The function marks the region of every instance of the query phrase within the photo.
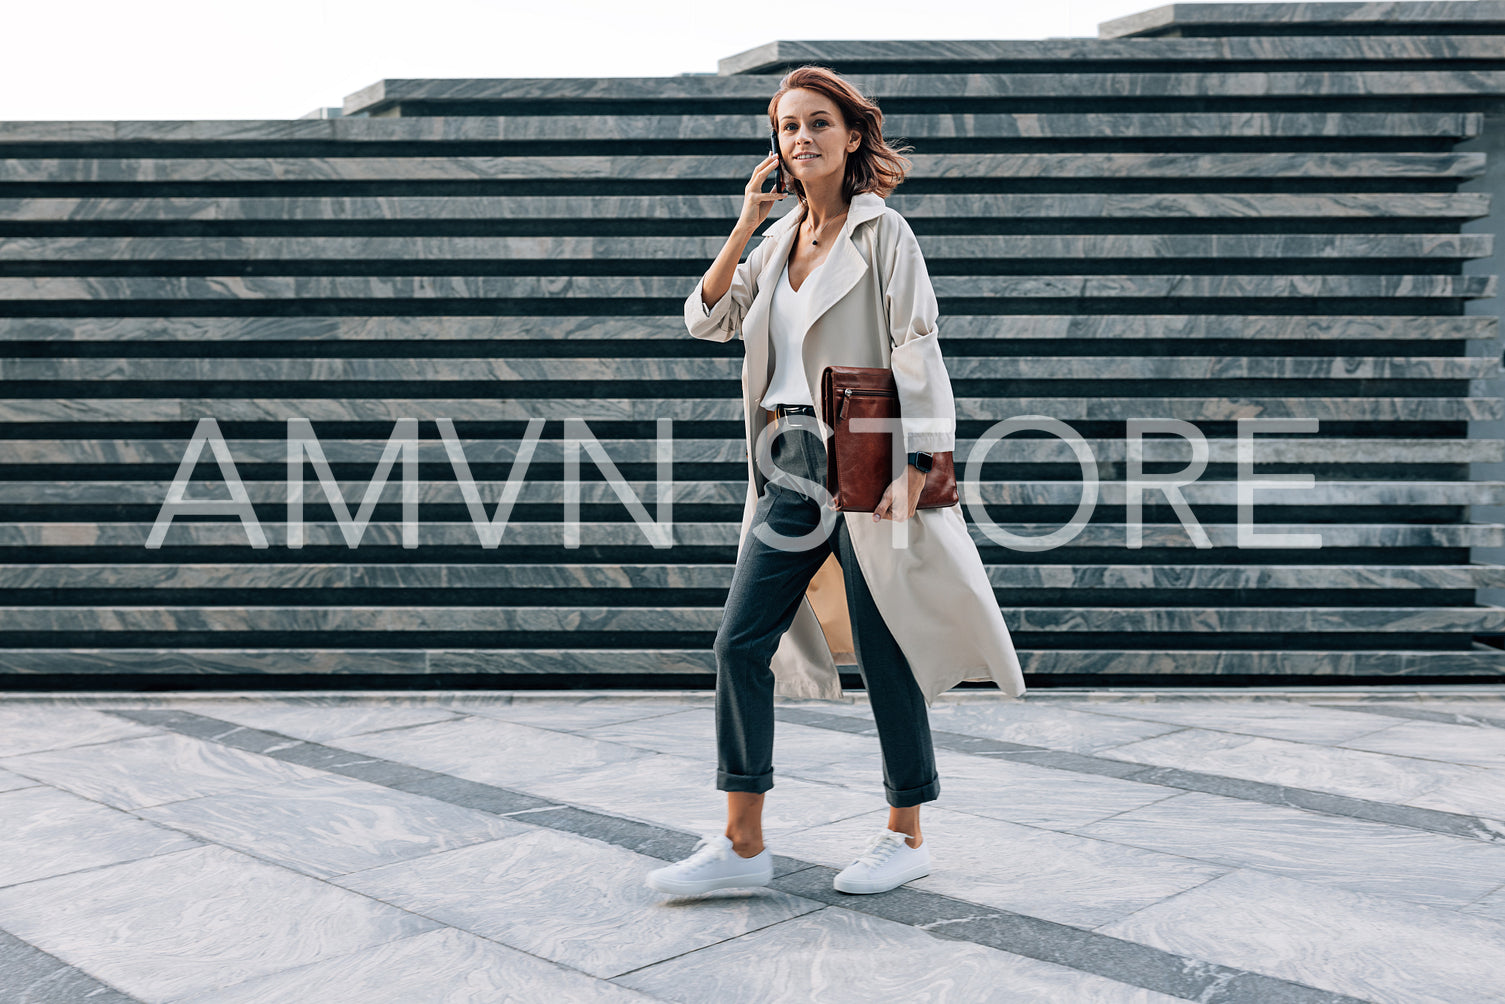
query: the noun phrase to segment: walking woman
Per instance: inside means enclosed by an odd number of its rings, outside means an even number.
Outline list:
[[[883,140],[879,107],[845,80],[824,67],[804,66],[787,73],[767,109],[779,146],[752,171],[740,215],[724,248],[685,302],[685,323],[693,336],[721,342],[740,335],[746,344],[742,383],[749,480],[737,560],[716,642],[717,789],[728,792],[726,831],[706,834],[688,858],[648,873],[647,886],[676,896],[770,882],[773,866],[760,829],[765,794],[773,785],[774,696],[843,700],[835,654],[854,654],[878,729],[889,820],[833,882],[837,891],[879,893],[930,873],[930,850],[920,831],[919,806],[940,796],[927,710],[937,695],[964,680],[992,680],[1011,698],[1025,693],[1021,668],[960,506],[916,509],[934,453],[954,451],[955,403],[938,342],[937,305],[920,248],[906,220],[882,199],[902,181],[909,162]],[[906,465],[873,513],[835,511],[826,492],[826,427],[819,421],[821,374],[828,364],[891,368],[898,392]],[[798,201],[740,265],[741,252],[776,203],[792,195]],[[788,193],[763,192],[764,182],[781,165]]]

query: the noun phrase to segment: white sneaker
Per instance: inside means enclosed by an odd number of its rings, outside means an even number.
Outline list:
[[[653,890],[676,895],[688,895],[726,888],[764,886],[770,882],[773,874],[772,857],[767,847],[751,858],[745,858],[734,851],[732,841],[722,833],[706,833],[696,845],[690,856],[683,860],[651,871],[646,877],[646,885]]]
[[[851,893],[876,893],[890,890],[908,881],[928,875],[931,865],[928,844],[923,842],[917,847],[910,847],[905,842],[911,835],[885,828],[870,839],[863,852],[855,861],[836,876],[832,883],[836,890]]]

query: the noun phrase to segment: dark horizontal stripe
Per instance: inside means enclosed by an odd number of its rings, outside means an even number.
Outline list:
[[[0,930],[0,975],[6,1000],[20,1004],[27,1002],[88,1002],[92,1004],[128,1004],[137,1000],[101,982],[80,968],[73,966],[5,931]]]

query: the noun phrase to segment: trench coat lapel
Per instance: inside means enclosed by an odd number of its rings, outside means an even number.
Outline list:
[[[792,251],[806,210],[801,206],[787,213],[766,232],[764,240],[773,242],[771,253],[765,258],[758,280],[759,300],[749,312],[744,336],[750,397],[759,402],[768,386],[771,352],[770,303],[772,292]],[[852,198],[846,218],[823,265],[800,335],[801,343],[812,326],[859,283],[870,266],[851,238],[854,227],[884,212],[885,201],[874,193],[859,193]],[[819,387],[810,387],[811,398],[820,409]],[[762,427],[756,423],[753,433]]]

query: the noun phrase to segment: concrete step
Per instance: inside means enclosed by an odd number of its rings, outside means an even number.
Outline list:
[[[724,237],[321,237],[67,237],[12,237],[0,244],[0,269],[23,261],[34,271],[47,264],[110,263],[123,272],[129,263],[149,264],[166,274],[211,272],[219,264],[303,264],[311,274],[321,265],[342,266],[348,262],[400,263],[406,268],[420,262],[440,262],[458,272],[473,262],[493,272],[506,262],[559,274],[574,265],[592,272],[604,266],[658,272],[670,261],[702,263],[718,254]],[[1311,259],[1309,267],[1326,271],[1405,271],[1417,262],[1472,260],[1493,254],[1493,234],[1175,234],[948,236],[919,236],[920,248],[932,273],[988,262],[1040,262],[1040,271],[1061,267],[1041,259],[1066,259],[1081,267],[1098,260],[1153,262],[1158,273],[1174,269],[1173,261],[1230,262],[1229,269],[1247,269],[1247,259],[1279,259],[1291,269],[1299,259]]]
[[[287,541],[284,507],[279,506],[257,522],[269,547],[247,552],[247,532],[240,522],[175,520],[157,552],[144,550],[154,525],[151,521],[109,520],[65,517],[50,521],[11,519],[0,525],[0,551],[15,549],[29,559],[37,548],[85,548],[111,566],[121,560],[135,561],[156,552],[164,560],[179,560],[172,548],[188,546],[233,548],[248,561],[280,560]],[[1319,562],[1344,548],[1445,550],[1505,546],[1505,523],[1310,522],[1302,520],[1258,524],[1258,533],[1322,534],[1323,549],[1303,552]],[[738,543],[739,524],[735,518],[714,522],[676,522],[673,535],[677,546],[723,548],[731,561]],[[581,520],[578,537],[582,546],[651,548],[642,528],[630,521]],[[495,549],[510,561],[509,548],[562,548],[564,526],[557,522],[516,521],[509,524]],[[420,523],[420,546],[481,547],[475,522],[433,518]],[[359,535],[359,546],[375,550],[390,549],[410,562],[416,554],[404,546],[399,519],[372,520]],[[1059,552],[1070,555],[1073,548],[1125,548],[1126,524],[1106,520],[1089,524]],[[1184,551],[1194,547],[1183,525],[1155,520],[1151,509],[1143,525],[1144,550],[1169,548]],[[308,519],[303,529],[306,547],[338,547],[329,559],[343,562],[352,556],[347,540],[337,524]],[[1199,522],[1214,548],[1237,550],[1238,555],[1219,556],[1235,561],[1246,559],[1250,551],[1238,548],[1237,523],[1206,519]],[[1064,521],[996,518],[995,524],[1018,536],[1042,536],[1058,529]],[[995,552],[997,547],[974,522],[968,521],[969,535],[982,551]],[[550,560],[578,561],[576,550],[550,550]],[[487,498],[486,517],[494,516],[496,493]],[[104,553],[116,547],[130,554]]]
[[[1181,32],[1191,35],[1194,25],[1177,23],[1159,7],[1153,13],[1172,19],[1157,26],[1148,25],[1095,39],[1059,37],[1022,41],[986,39],[951,41],[920,39],[902,41],[835,40],[814,42],[780,39],[718,60],[719,75],[782,73],[789,67],[808,62],[842,66],[842,72],[923,75],[929,73],[953,73],[964,67],[972,72],[1007,72],[1016,68],[1039,69],[1058,62],[1060,72],[1137,69],[1162,70],[1168,65],[1210,63],[1279,70],[1282,63],[1352,64],[1403,64],[1417,60],[1435,68],[1456,61],[1501,60],[1497,37],[1465,34],[1477,26],[1465,21],[1443,26],[1406,19],[1402,35],[1380,33],[1395,26],[1381,14],[1352,26],[1353,35],[1315,34],[1322,28],[1307,26],[1314,34],[1282,35],[1284,11],[1295,4],[1259,5],[1266,12],[1260,24],[1239,26],[1251,35],[1237,34],[1231,24],[1208,26],[1208,37],[1172,37]],[[1139,14],[1106,23],[1117,24],[1146,16]]]
[[[579,562],[498,564],[457,561],[365,564],[354,560],[335,564],[322,561],[133,563],[124,561],[104,565],[65,560],[45,563],[38,561],[0,563],[0,587],[11,589],[101,590],[106,589],[176,590],[349,589],[539,589],[539,601],[548,601],[550,590],[602,590],[604,600],[621,591],[689,589],[724,590],[730,587],[732,564],[689,561],[671,563]],[[1317,566],[1293,564],[1236,564],[1232,560],[1215,564],[985,563],[993,587],[1001,589],[1071,589],[1086,597],[1105,590],[1338,590],[1453,590],[1505,585],[1505,565],[1334,564]]]
[[[1192,65],[1176,73],[1156,68],[1137,73],[1127,69],[1100,71],[947,72],[854,74],[853,82],[882,105],[894,99],[944,101],[952,110],[991,99],[1018,102],[1038,97],[1089,97],[1098,109],[1140,98],[1300,99],[1309,111],[1311,101],[1345,98],[1451,98],[1505,93],[1505,71],[1452,69],[1428,63],[1428,68],[1384,69],[1334,68],[1317,75],[1297,67],[1271,70],[1229,71],[1213,65]],[[581,102],[618,104],[624,111],[644,111],[650,104],[664,107],[743,102],[763,106],[777,86],[777,77],[737,74],[664,77],[440,79],[392,79],[380,81],[344,98],[343,115],[384,115],[443,114],[457,108],[472,116],[504,109],[535,112],[549,104],[578,108]]]
[[[1496,0],[1469,2],[1443,0],[1439,2],[1339,3],[1326,2],[1267,4],[1192,3],[1164,6],[1099,23],[1099,38],[1147,38],[1172,33],[1206,35],[1237,34],[1365,35],[1379,30],[1403,32],[1407,36],[1469,32],[1505,34],[1505,5]]]
[[[1490,145],[1505,89],[1505,3],[1170,6],[1122,21],[1118,40],[769,43],[722,61],[720,73],[655,77],[381,81],[345,100],[346,116],[283,121],[0,123],[0,439],[3,587],[1,675],[119,678],[298,675],[507,676],[549,686],[620,682],[622,675],[706,684],[745,499],[739,345],[688,339],[678,308],[738,215],[745,177],[767,143],[761,108],[789,66],[837,65],[884,105],[886,134],[914,144],[912,173],[888,204],[912,221],[939,297],[963,459],[1005,416],[1038,415],[1089,426],[1100,518],[1050,554],[991,539],[988,521],[1023,539],[1055,532],[1084,496],[1073,453],[1061,441],[1015,436],[997,443],[965,516],[1029,674],[1113,677],[1501,677],[1505,570],[1485,549],[1505,546],[1501,372]],[[655,431],[663,419],[695,422],[695,437],[676,441],[674,552],[664,550],[599,474],[578,486],[586,524],[563,522],[562,428],[547,425],[513,523],[489,524],[527,426],[574,418],[633,476],[621,486],[659,516]],[[1196,425],[1214,465],[1179,494],[1196,506],[1212,555],[1150,490],[1141,549],[1128,547],[1125,420],[1171,416]],[[419,504],[447,517],[404,530],[396,490],[359,530],[351,519],[399,417],[465,422],[464,456],[483,473],[468,504],[433,426],[423,427]],[[223,425],[260,524],[185,516],[154,541],[154,522],[189,441],[205,416]],[[1312,486],[1258,491],[1256,535],[1311,534],[1322,548],[1258,548],[1238,535],[1237,439],[1242,418],[1315,418],[1321,431],[1259,437],[1260,470],[1307,471]],[[289,546],[285,429],[289,416],[314,422],[346,506],[334,520],[314,467],[304,464],[304,549]],[[1189,441],[1155,434],[1142,444],[1147,462],[1186,466]],[[185,485],[190,500],[226,497],[219,471]]]
[[[100,144],[129,147],[151,144],[186,150],[226,149],[246,143],[266,152],[305,148],[310,156],[321,156],[330,144],[410,144],[429,150],[436,144],[489,143],[515,148],[534,142],[665,146],[713,135],[718,142],[766,139],[765,116],[729,109],[700,114],[615,111],[589,116],[533,115],[525,107],[496,115],[451,115],[417,118],[344,117],[320,120],[0,121],[0,148],[16,147],[15,156],[53,156]],[[1477,135],[1482,127],[1482,113],[1446,110],[1355,112],[1338,109],[1317,111],[1128,111],[1108,113],[982,111],[968,116],[964,129],[947,116],[896,112],[884,115],[884,133],[916,140],[1016,141],[1033,139],[1082,140],[1216,137],[1262,139],[1274,137],[1459,139]],[[1444,42],[1378,38],[1293,43],[1318,57],[1413,61],[1432,51],[1441,59],[1496,59],[1505,67],[1497,39],[1461,36]],[[1250,42],[1107,43],[1104,62],[1143,62],[1149,49],[1179,49],[1203,61],[1215,61],[1220,51],[1255,48]],[[1050,41],[1007,43],[1023,56],[1054,44]],[[1263,44],[1270,60],[1304,57],[1281,55],[1281,40]],[[687,132],[687,119],[693,121],[694,133]]]
[[[635,632],[716,632],[723,615],[721,606],[650,607],[570,604],[566,606],[449,606],[441,602],[420,606],[410,601],[397,606],[277,605],[202,606],[158,603],[136,606],[0,605],[0,632],[275,632],[291,635],[324,632],[378,632],[399,641],[403,632],[481,631],[584,636],[599,632],[615,637]],[[1250,632],[1404,634],[1422,632],[1505,633],[1505,607],[1380,606],[1370,607],[1095,607],[1077,604],[1058,607],[1000,605],[1010,632],[1159,634],[1246,633]]]
[[[652,423],[662,419],[741,422],[742,406],[730,398],[597,397],[484,399],[473,396],[448,398],[356,397],[333,399],[325,393],[314,396],[185,396],[154,398],[113,397],[103,391],[97,396],[4,399],[3,414],[10,422],[192,422],[212,415],[218,422],[255,421],[285,423],[291,415],[313,421],[376,421],[388,429],[401,416],[447,417],[456,421],[486,422],[581,419],[591,424],[615,421]],[[1340,421],[1405,423],[1505,418],[1505,401],[1497,397],[1316,397],[1240,394],[1217,397],[955,397],[957,421],[996,422],[1015,415],[1043,415],[1065,422],[1174,417],[1187,422],[1235,422],[1239,417],[1316,419],[1319,423]]]
[[[1287,488],[1257,488],[1257,508],[1324,506],[1486,505],[1505,504],[1505,481],[1341,480],[1322,478],[1309,485]],[[167,496],[169,478],[143,480],[0,480],[0,505],[160,505]],[[1005,480],[985,477],[974,486],[984,503],[999,505],[1075,505],[1083,495],[1080,480]],[[672,483],[676,504],[743,504],[746,477],[737,480],[695,479]],[[1193,505],[1237,505],[1239,481],[1207,476],[1178,490]],[[521,482],[516,500],[519,504],[557,506],[565,502],[567,486],[561,481],[531,477]],[[462,504],[461,488],[451,477],[442,480],[424,479],[416,486],[418,504]],[[243,488],[252,503],[280,507],[287,499],[288,485],[281,471],[271,481],[244,481]],[[186,499],[226,499],[225,483],[217,478],[192,477],[183,484]],[[577,486],[581,504],[621,504],[615,487],[603,481],[584,481]],[[1117,507],[1125,503],[1126,487],[1122,480],[1101,479],[1095,492],[1098,506]],[[623,485],[652,509],[657,505],[655,481],[627,477]],[[370,470],[343,478],[341,488],[348,501],[358,501],[365,493]],[[324,496],[312,464],[304,464],[305,501],[322,507]],[[473,483],[492,510],[506,482],[476,478]],[[400,475],[395,467],[384,497],[395,506],[400,499]],[[1161,492],[1148,484],[1143,490],[1144,505],[1165,504]],[[1001,448],[994,458],[996,472],[1005,471],[1010,462]],[[973,503],[972,485],[960,484],[964,504]],[[1259,473],[1261,478],[1291,478],[1299,475]],[[582,450],[582,467],[589,465]]]
[[[228,232],[234,223],[275,221],[285,229],[301,224],[348,228],[356,224],[406,233],[452,230],[454,221],[486,224],[486,235],[527,229],[553,238],[563,233],[635,234],[652,237],[654,229],[724,237],[740,212],[740,196],[673,194],[642,196],[584,193],[577,195],[395,195],[378,197],[351,195],[261,197],[230,193],[188,197],[173,195],[170,188],[162,195],[81,197],[72,196],[0,197],[0,222],[16,233],[25,225],[66,223],[73,235],[124,221],[140,232],[159,224],[192,225],[195,233]],[[1022,218],[1078,227],[1085,221],[1157,221],[1166,230],[1217,221],[1255,227],[1263,221],[1301,220],[1308,228],[1394,225],[1393,221],[1414,220],[1434,225],[1489,216],[1489,192],[1155,192],[1115,191],[1106,186],[1102,192],[980,192],[963,195],[897,191],[884,202],[909,219],[921,239],[936,224],[1015,232]],[[791,209],[786,205],[771,212],[764,231]]]
[[[1505,461],[1505,440],[1442,438],[1303,438],[1288,433],[1256,439],[1258,463],[1361,464],[1369,468],[1381,465],[1453,464]],[[82,437],[75,439],[0,439],[0,466],[89,464],[104,472],[112,465],[181,463],[187,444],[182,439],[104,438]],[[686,438],[676,435],[672,446],[675,464],[744,463],[746,450],[741,438]],[[1024,439],[1014,436],[996,446],[997,456],[1013,463],[1060,463],[1071,458],[1063,444],[1055,439]],[[387,447],[387,437],[338,437],[320,441],[332,462],[376,464]],[[226,445],[237,463],[286,463],[286,438],[226,437]],[[519,453],[518,439],[489,437],[464,439],[462,444],[468,464],[513,464]],[[597,442],[615,463],[657,464],[657,444],[651,439],[623,439],[597,435]],[[1140,441],[1145,462],[1185,461],[1190,449],[1179,437],[1146,436]],[[545,427],[547,438],[536,441],[531,461],[542,465],[563,463],[565,447],[559,426]],[[1128,449],[1125,439],[1085,436],[1081,439],[1100,463],[1125,463]],[[1209,434],[1204,436],[1210,464],[1236,464],[1238,439]],[[964,457],[975,447],[976,437],[958,434],[955,454]],[[441,444],[429,437],[419,445],[421,453],[434,454]],[[447,453],[427,458],[447,461]]]
[[[656,381],[739,381],[743,363],[736,358],[676,358],[598,355],[572,357],[472,358],[251,358],[231,356],[189,359],[164,354],[164,358],[123,357],[41,358],[0,357],[0,381],[87,381],[104,387],[119,381],[335,381],[364,382],[421,381],[425,383],[482,380],[497,383],[504,394],[509,384]],[[947,355],[945,368],[953,380],[1181,380],[1230,381],[1245,380],[1380,381],[1462,380],[1499,376],[1502,364],[1499,356],[1338,358],[1301,356],[983,356]]]
[[[311,182],[325,185],[390,182],[538,182],[595,189],[642,177],[676,183],[746,184],[756,153],[699,155],[683,151],[639,156],[459,156],[447,155],[320,158],[272,155],[257,157],[89,157],[0,159],[0,185],[180,185],[210,182],[280,186]],[[1408,181],[1471,178],[1486,171],[1483,152],[1301,152],[1248,152],[914,153],[908,184],[956,178],[1006,180],[1031,179],[1111,182],[1196,179],[1235,183],[1242,179],[1298,183],[1379,179],[1403,187]],[[1505,74],[1496,74],[1500,93],[1505,93]]]
[[[540,262],[544,275],[269,275],[211,274],[148,276],[0,276],[0,309],[11,316],[94,303],[97,313],[108,313],[110,304],[183,307],[192,305],[204,311],[254,307],[279,309],[330,299],[358,301],[342,309],[370,312],[394,313],[417,305],[431,313],[448,301],[475,310],[477,304],[512,313],[543,312],[594,307],[601,312],[622,312],[625,301],[646,301],[661,311],[672,300],[682,303],[698,277],[674,275],[572,275]],[[1268,303],[1310,309],[1314,300],[1333,300],[1337,309],[1352,311],[1359,300],[1371,311],[1379,300],[1398,310],[1441,301],[1495,297],[1497,275],[1383,274],[1075,274],[1058,272],[1033,275],[935,274],[930,279],[944,315],[950,301],[963,301],[974,309],[983,302],[1023,306],[1032,301],[1096,301],[1123,309],[1136,301],[1151,300],[1163,309],[1180,301],[1198,305],[1202,300]]]
[[[532,316],[392,315],[335,316],[314,314],[268,317],[190,316],[0,317],[0,341],[249,343],[249,350],[262,341],[325,342],[335,351],[345,342],[432,342],[475,340],[498,341],[497,356],[523,351],[518,342],[590,341],[593,347],[609,352],[606,342],[668,341],[690,345],[680,314],[639,316],[562,314]],[[1397,342],[1423,344],[1498,340],[1501,320],[1492,315],[1368,314],[1310,314],[1268,315],[1181,313],[1120,314],[1040,313],[978,314],[946,313],[942,320],[947,359],[960,343],[991,340],[999,349],[1021,341],[1057,342],[1062,353],[1101,355],[1105,350],[1093,342],[1134,343],[1150,340],[1238,342],[1238,351],[1283,355],[1293,342],[1355,342],[1356,348],[1343,350],[1344,356],[1385,350],[1372,343]],[[1187,355],[1197,351],[1193,345],[1177,349]]]

